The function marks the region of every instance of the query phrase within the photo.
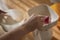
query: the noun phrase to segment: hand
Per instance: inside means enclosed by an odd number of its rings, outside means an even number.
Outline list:
[[[39,16],[32,15],[26,22],[27,25],[26,29],[28,29],[28,31],[32,31],[36,29],[37,27],[38,22],[37,24],[37,17]]]
[[[50,18],[47,16],[40,16],[39,14],[40,18],[39,16],[37,20],[38,22],[38,30],[43,31],[45,31],[44,27],[47,25],[50,23]],[[44,26],[44,25],[45,25],[45,26]]]
[[[37,23],[37,29],[41,31],[43,30],[42,27],[43,29],[44,20],[44,16],[38,15],[37,20],[38,25]]]
[[[42,27],[43,23],[42,19],[41,21],[41,16],[36,16],[34,15],[30,17],[24,24],[20,25],[21,26],[9,32],[1,37],[0,38],[2,40],[21,40],[24,36],[30,32],[34,31],[36,28]]]
[[[41,28],[43,27],[43,20],[41,20],[45,17],[43,16],[38,16],[34,15],[30,17],[28,21],[27,19],[27,29],[32,31],[37,28],[37,29],[42,30]]]

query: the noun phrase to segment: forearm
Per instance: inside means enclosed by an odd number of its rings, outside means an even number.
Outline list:
[[[31,26],[26,23],[22,25],[20,26],[22,27],[17,28],[14,30],[10,32],[9,32],[6,34],[0,37],[0,40],[21,40],[22,37],[28,33],[34,30],[34,27],[33,29],[31,24]],[[30,27],[31,28],[28,27],[29,25]]]

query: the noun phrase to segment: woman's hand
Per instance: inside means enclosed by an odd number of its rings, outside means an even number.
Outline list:
[[[42,30],[43,25],[44,23],[44,19],[43,21],[44,17],[44,16],[37,15],[36,17],[36,15],[32,15],[27,21],[27,28],[29,32],[29,30],[32,31],[36,29],[41,30]]]
[[[32,16],[23,24],[17,28],[7,33],[0,37],[0,40],[21,40],[24,36],[30,32],[31,32],[38,28],[41,28],[43,24],[43,21],[41,20],[41,16],[36,16],[34,15]]]
[[[38,30],[43,31],[45,31],[45,29],[44,29],[46,25],[48,25],[50,22],[50,18],[47,16],[40,16],[40,14],[37,20],[38,24],[38,27],[37,25]]]

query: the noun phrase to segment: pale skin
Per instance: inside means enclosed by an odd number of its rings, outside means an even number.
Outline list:
[[[8,32],[5,34],[1,36],[0,35],[0,40],[22,40],[22,39],[24,36],[25,35],[29,33],[30,32],[34,31],[34,30],[39,28],[41,25],[41,28],[43,24],[43,20],[41,20],[41,16],[36,16],[34,15],[32,16],[23,24],[19,27],[9,32]]]

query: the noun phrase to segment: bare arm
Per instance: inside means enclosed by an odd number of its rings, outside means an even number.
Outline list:
[[[18,28],[16,28],[16,29],[12,31],[7,33],[0,37],[0,40],[21,40],[23,37],[25,35],[30,32],[31,32],[37,27],[37,23],[36,18],[38,17],[31,17],[29,20]]]

